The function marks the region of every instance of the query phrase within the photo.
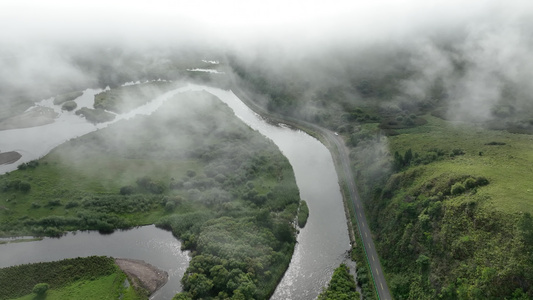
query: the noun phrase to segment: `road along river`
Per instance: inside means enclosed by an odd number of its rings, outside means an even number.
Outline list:
[[[247,107],[233,92],[211,87],[190,84],[184,87],[168,92],[145,105],[127,114],[118,116],[117,120],[133,117],[137,114],[148,114],[154,111],[162,102],[166,101],[176,94],[189,91],[205,91],[212,94],[232,108],[238,118],[273,141],[288,159],[293,168],[302,199],[306,200],[311,211],[306,227],[301,230],[297,239],[297,244],[289,267],[271,299],[314,299],[330,279],[334,269],[343,262],[353,266],[348,257],[348,253],[351,248],[341,194],[337,176],[331,154],[324,145],[314,138],[301,131],[291,129],[281,124],[277,126],[271,125]],[[54,127],[55,130],[69,132],[65,137],[39,152],[35,144],[26,149],[23,142],[19,142],[15,148],[9,149],[9,144],[3,145],[2,150],[13,150],[21,152],[25,161],[38,158],[49,152],[52,148],[69,139],[99,129],[83,124],[78,131],[68,128],[67,121],[63,121],[65,126]],[[10,137],[20,136],[25,128],[5,131],[0,131],[0,141],[6,141],[3,136],[7,131]],[[136,258],[128,256],[129,247],[125,246],[122,255],[120,251],[112,256],[127,258]],[[5,245],[0,245],[0,261],[6,261],[3,256]],[[36,250],[33,255],[32,262],[38,261],[40,251]],[[159,267],[149,259],[137,258],[145,261]],[[84,253],[79,256],[94,255],[98,253]],[[56,123],[42,126],[45,130]],[[170,273],[164,266],[160,268]],[[155,299],[168,299],[162,296]],[[9,171],[4,165],[4,172]],[[104,123],[98,127],[109,125]],[[11,170],[17,167],[9,166]],[[31,129],[37,131],[39,127]],[[131,238],[136,239],[134,234]]]

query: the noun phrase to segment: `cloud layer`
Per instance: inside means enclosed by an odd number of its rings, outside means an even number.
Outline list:
[[[232,53],[252,59],[260,54],[269,56],[273,64],[297,63],[301,57],[315,57],[327,60],[331,68],[341,70],[344,63],[331,57],[342,50],[357,59],[363,49],[368,52],[393,52],[399,49],[411,53],[409,64],[415,75],[401,83],[405,98],[425,98],[437,80],[441,82],[456,103],[450,113],[454,115],[484,119],[490,117],[491,111],[510,84],[521,87],[521,94],[529,94],[528,81],[533,71],[532,50],[533,2],[524,0],[504,1],[413,0],[347,1],[261,1],[253,0],[217,1],[213,0],[185,1],[156,0],[108,1],[102,0],[79,2],[53,0],[49,1],[5,0],[0,3],[0,85],[2,99],[33,88],[54,92],[56,86],[92,86],[115,80],[134,80],[130,74],[143,66],[165,63],[171,53],[184,52],[185,48],[194,53],[204,48],[213,53]],[[458,66],[464,66],[464,73],[458,73]],[[122,75],[109,75],[114,72]]]

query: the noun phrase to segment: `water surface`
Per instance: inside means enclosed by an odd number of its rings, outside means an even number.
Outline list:
[[[233,92],[210,87],[191,84],[169,92],[126,114],[118,115],[115,121],[131,118],[141,114],[149,114],[156,110],[163,102],[182,92],[204,90],[214,95],[229,106],[241,120],[273,141],[288,159],[293,168],[301,198],[307,201],[310,213],[306,227],[300,231],[291,264],[271,299],[314,299],[328,282],[335,268],[343,262],[349,262],[348,253],[350,246],[341,193],[331,154],[326,147],[314,138],[301,131],[289,129],[285,126],[273,126],[249,109]],[[96,233],[78,232],[59,239],[48,239],[38,242],[0,245],[0,262],[16,262],[23,263],[56,260],[70,257],[94,255],[106,255],[125,258],[141,259],[175,275],[175,281],[164,286],[156,296],[157,299],[171,299],[173,293],[179,289],[179,281],[188,264],[188,255],[180,251],[179,243],[170,233],[158,229],[152,226],[116,233],[105,237]],[[38,127],[0,132],[0,141],[13,138],[17,146],[15,150],[22,152],[26,160],[39,158],[64,141],[109,125],[110,123],[95,126],[78,117],[66,114],[64,118],[58,119],[55,123]],[[27,140],[37,135],[46,133],[50,134],[51,129],[57,135],[52,142],[42,145]],[[89,90],[81,97],[89,97],[97,91]],[[26,140],[19,137],[31,133]],[[0,173],[9,168],[0,166]]]
[[[39,241],[12,243],[0,245],[0,268],[29,263],[56,261],[68,258],[94,256],[92,255],[142,260],[169,273],[169,281],[150,298],[152,299],[170,299],[182,289],[180,281],[189,263],[190,259],[188,251],[181,251],[181,243],[169,232],[150,225],[103,235],[95,231],[80,231],[69,233],[60,238],[45,238]]]

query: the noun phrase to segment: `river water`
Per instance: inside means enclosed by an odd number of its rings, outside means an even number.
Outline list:
[[[28,263],[55,261],[67,258],[84,257],[94,255],[143,260],[160,269],[169,273],[169,281],[150,298],[155,299],[170,299],[177,293],[181,291],[180,281],[188,265],[190,260],[188,251],[181,251],[181,243],[169,232],[150,225],[123,231],[116,231],[111,234],[103,235],[96,232],[81,231],[70,233],[60,238],[45,238],[40,241],[10,243],[0,246],[0,267],[4,267]]]
[[[341,263],[345,262],[351,265],[348,256],[350,245],[338,179],[330,152],[319,141],[303,132],[290,129],[285,126],[273,126],[252,111],[232,92],[215,88],[190,84],[162,95],[151,102],[127,114],[117,116],[117,120],[133,117],[137,114],[149,114],[177,93],[204,90],[214,95],[229,106],[241,120],[273,141],[287,158],[293,167],[301,198],[307,201],[310,211],[310,215],[306,227],[300,230],[295,251],[288,269],[271,299],[314,299],[330,279],[334,269]],[[176,281],[170,282],[154,295],[153,299],[170,299],[189,261],[188,256],[179,250],[179,241],[171,238],[171,234],[153,227],[142,228],[118,232],[108,235],[101,235],[97,233],[84,233],[70,234],[63,238],[15,244],[0,245],[0,263],[7,262],[11,265],[38,261],[55,260],[69,257],[95,255],[108,255],[116,257],[141,259],[170,273]],[[25,161],[39,158],[64,141],[87,133],[110,124],[102,124],[98,127],[76,119],[75,123],[80,125],[68,128],[66,121],[53,129],[66,133],[62,140],[58,138],[41,149],[34,144],[28,148],[26,138],[22,142],[0,145],[2,151],[20,151]],[[24,131],[40,129],[45,132],[56,123],[33,128],[0,131],[0,141],[6,141],[6,137],[24,136]],[[142,240],[148,234],[138,231],[150,229],[154,237],[164,235],[173,240],[175,244]],[[102,245],[102,250],[81,252],[74,246],[86,244]],[[119,239],[125,234],[129,243],[118,243],[115,247],[107,246],[114,238]],[[5,165],[0,167],[0,174],[17,168],[12,165]],[[132,243],[144,245],[138,253],[132,254]],[[74,248],[73,252],[65,250],[64,257],[62,247],[50,248],[53,243],[68,248]],[[107,248],[114,248],[112,255],[100,251]],[[165,263],[167,259],[174,260],[175,266]],[[89,90],[82,97],[93,94],[97,91]],[[8,145],[17,145],[9,150]]]

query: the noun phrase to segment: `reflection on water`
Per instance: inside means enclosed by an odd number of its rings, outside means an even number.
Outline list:
[[[153,295],[153,299],[171,299],[181,288],[180,280],[189,264],[189,253],[180,250],[181,244],[170,232],[157,228],[153,225],[150,225],[104,235],[94,231],[86,232],[81,231],[70,233],[60,238],[45,238],[40,241],[25,242],[0,245],[0,267],[4,267],[28,263],[55,261],[67,258],[83,257],[95,255],[143,260],[169,273],[169,282]]]
[[[347,253],[351,249],[338,179],[334,166],[331,154],[326,147],[314,138],[303,132],[292,130],[284,126],[272,126],[250,110],[233,92],[210,88],[204,89],[218,97],[232,108],[237,116],[250,126],[272,140],[289,160],[295,173],[296,181],[300,191],[300,195],[308,204],[310,213],[307,225],[300,232],[290,266],[271,299],[315,299],[330,279],[335,268],[344,262],[349,261]]]

